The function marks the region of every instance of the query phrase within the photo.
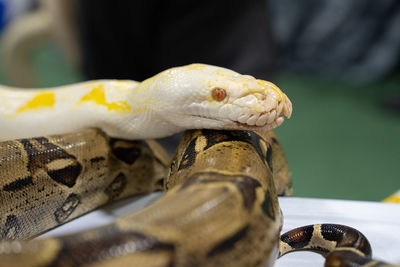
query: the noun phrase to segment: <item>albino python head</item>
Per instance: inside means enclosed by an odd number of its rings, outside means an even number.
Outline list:
[[[164,90],[156,90],[156,99],[164,102],[156,104],[163,107],[158,115],[173,124],[184,129],[197,128],[204,128],[238,130],[270,130],[282,124],[285,117],[290,118],[292,110],[292,104],[286,95],[275,85],[267,81],[255,79],[254,77],[240,74],[225,68],[201,64],[194,64],[170,69],[158,75],[157,85]]]

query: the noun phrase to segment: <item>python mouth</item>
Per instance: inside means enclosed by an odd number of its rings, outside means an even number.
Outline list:
[[[256,114],[256,117],[260,119],[261,116],[261,120],[260,122],[257,118],[257,124],[250,124],[246,122],[241,122],[237,120],[236,120],[231,121],[237,126],[235,127],[246,130],[267,130],[272,129],[279,126],[284,122],[284,118],[287,117],[283,114],[279,114],[278,116],[275,116],[269,120],[264,122],[262,118],[265,112],[264,112],[257,116]]]
[[[248,104],[244,103],[245,105],[231,106],[230,110],[227,108],[224,109],[231,112],[224,112],[226,117],[230,119],[238,129],[261,130],[266,130],[274,128],[280,126],[283,122],[285,118],[290,118],[292,111],[292,105],[289,99],[286,97],[276,101],[271,100],[266,102],[262,102],[255,105],[251,108],[248,107]]]
[[[277,115],[275,108],[267,112],[247,114],[247,120],[245,117],[241,117],[241,115],[235,116],[228,118],[209,117],[202,115],[190,115],[194,118],[199,118],[203,120],[212,121],[222,123],[219,125],[214,125],[215,129],[222,128],[234,130],[270,130],[281,125],[284,121],[284,118],[289,116],[283,112],[281,112]]]

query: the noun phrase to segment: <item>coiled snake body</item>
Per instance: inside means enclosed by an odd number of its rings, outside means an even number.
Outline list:
[[[167,193],[162,199],[138,213],[120,218],[112,225],[78,234],[57,238],[33,241],[26,243],[19,242],[3,243],[3,251],[7,249],[11,252],[17,246],[18,252],[3,255],[2,262],[8,266],[28,263],[33,266],[50,265],[72,266],[90,264],[112,265],[129,263],[135,266],[189,266],[198,265],[213,266],[232,263],[238,266],[260,265],[267,261],[273,262],[277,256],[278,250],[277,244],[282,221],[271,169],[286,175],[288,165],[284,160],[276,161],[270,155],[272,147],[280,148],[274,132],[266,132],[263,137],[252,132],[232,131],[210,131],[204,130],[187,132],[182,141],[172,162],[165,184]],[[75,192],[64,195],[68,204],[62,203],[54,212],[50,209],[41,213],[43,221],[35,223],[54,226],[62,213],[73,217],[81,213],[79,206],[89,202],[87,194]],[[98,199],[113,193],[117,198],[122,182],[104,180],[105,189],[97,190]],[[14,227],[12,232],[24,232],[23,228],[29,229],[32,224],[17,224],[26,217],[41,218],[33,212],[29,215],[25,214],[15,218],[9,225]],[[159,179],[154,179],[152,188],[143,188],[143,192],[157,188]],[[100,134],[95,130],[88,130],[87,135]],[[46,178],[50,184],[54,182],[48,172]],[[60,140],[60,137],[48,137],[47,140]],[[117,151],[115,147],[110,152],[114,157]],[[124,145],[126,153],[133,148]],[[70,202],[71,194],[78,200]],[[90,181],[91,177],[79,177]],[[42,201],[33,201],[39,206]],[[160,164],[158,160],[154,160],[153,164]],[[278,156],[282,151],[276,150]],[[26,187],[36,186],[31,184]]]
[[[292,194],[287,163],[275,134],[269,130],[281,124],[291,113],[291,104],[287,97],[273,84],[213,66],[195,64],[169,70],[141,83],[129,81],[96,81],[60,88],[22,91],[9,88],[0,88],[0,136],[3,140],[21,138],[17,140],[0,143],[0,226],[1,239],[15,240],[0,243],[0,266],[126,266],[253,266],[272,265],[278,254],[279,233],[282,225],[282,218],[276,194]],[[137,213],[125,216],[108,226],[66,236],[28,241],[16,241],[30,238],[106,203],[131,195],[164,189],[168,191],[159,201]],[[230,131],[194,130],[186,132],[166,174],[169,157],[155,141],[130,141],[115,138],[138,139],[160,137],[184,130],[197,128],[253,131]]]

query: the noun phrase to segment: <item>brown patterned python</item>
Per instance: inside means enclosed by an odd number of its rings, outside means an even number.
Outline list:
[[[231,266],[260,266],[266,262],[272,263],[277,258],[279,234],[282,222],[273,175],[287,177],[279,181],[291,182],[287,179],[288,169],[277,139],[273,132],[256,133],[243,131],[218,131],[205,130],[186,132],[169,169],[169,174],[165,181],[166,195],[152,205],[137,213],[120,218],[113,224],[81,233],[57,238],[40,239],[27,242],[19,241],[5,242],[0,245],[0,264],[6,266],[63,266],[100,266],[123,265],[142,266],[215,266],[227,264]],[[5,186],[20,193],[22,199],[30,189],[42,200],[32,200],[34,208],[13,215],[8,208],[8,215],[7,238],[22,237],[15,233],[23,233],[25,238],[44,229],[28,230],[34,222],[22,223],[27,218],[43,219],[42,223],[52,227],[59,223],[61,216],[66,221],[85,212],[84,206],[96,199],[104,203],[113,198],[122,197],[129,183],[128,178],[125,183],[118,172],[104,180],[102,190],[93,190],[91,194],[80,189],[81,185],[97,177],[92,175],[78,177],[73,186],[64,185],[65,181],[75,181],[65,174],[63,182],[53,180],[55,172],[73,174],[88,168],[88,173],[97,169],[99,178],[114,173],[100,164],[107,161],[109,167],[118,157],[123,165],[140,164],[140,157],[145,157],[149,146],[125,141],[109,140],[110,148],[107,152],[102,152],[102,160],[97,153],[90,154],[89,147],[95,151],[91,137],[95,136],[104,141],[104,134],[95,129],[79,133],[82,138],[74,140],[90,140],[87,144],[71,145],[71,138],[77,135],[68,135],[7,142],[22,150],[28,147],[34,156],[40,155],[38,160],[30,165],[36,172],[32,180],[43,179],[44,190],[28,179],[21,183]],[[144,182],[140,176],[138,181],[132,177],[132,184],[144,185],[136,192],[145,192],[160,188],[159,178]],[[52,210],[49,201],[56,201],[62,188],[66,190],[57,208]],[[163,165],[157,156],[147,156],[152,167],[147,170]],[[53,169],[54,161],[60,161],[64,167]],[[44,156],[36,151],[49,151],[50,159]],[[74,158],[72,153],[78,151],[83,154],[81,158]],[[282,188],[290,192],[289,184],[280,183]],[[56,193],[52,194],[46,189],[47,185]],[[77,162],[86,162],[85,166],[79,167]],[[127,165],[124,176],[130,172]]]

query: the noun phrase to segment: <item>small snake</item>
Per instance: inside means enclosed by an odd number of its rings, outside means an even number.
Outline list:
[[[380,261],[372,259],[372,251],[370,243],[362,233],[355,229],[347,226],[335,224],[317,224],[300,227],[292,230],[282,235],[280,239],[280,253],[279,257],[284,256],[285,254],[297,251],[310,251],[318,253],[326,258],[325,267],[399,267],[400,265],[393,265]]]

